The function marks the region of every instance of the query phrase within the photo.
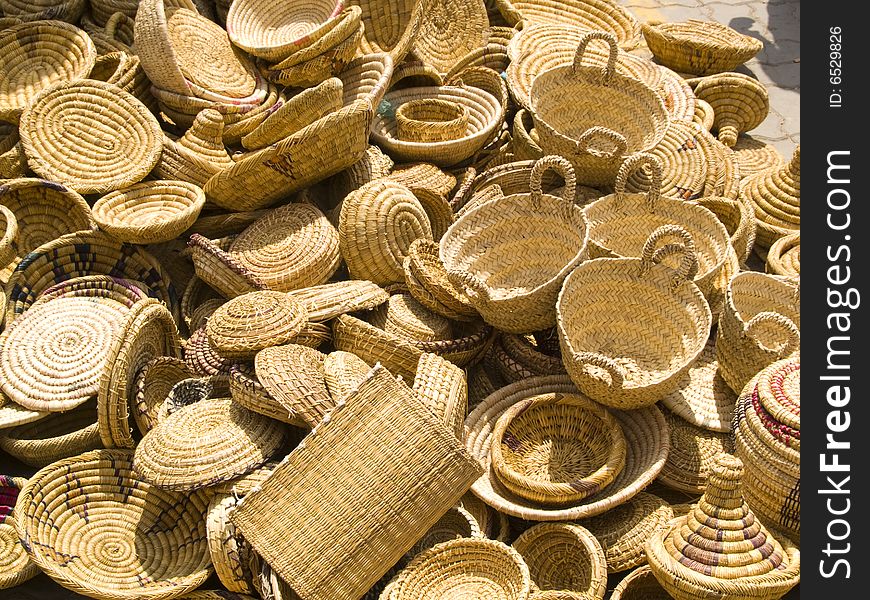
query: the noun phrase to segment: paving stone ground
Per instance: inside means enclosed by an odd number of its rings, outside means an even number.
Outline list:
[[[800,0],[618,0],[640,20],[683,21],[689,19],[715,20],[763,42],[764,46],[759,54],[740,69],[744,73],[751,74],[767,87],[770,95],[770,114],[761,125],[750,133],[753,137],[774,145],[783,157],[789,157],[800,139]]]

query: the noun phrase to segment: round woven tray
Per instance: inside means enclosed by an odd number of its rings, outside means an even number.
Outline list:
[[[743,34],[718,22],[691,19],[685,22],[673,23],[650,23],[642,25],[643,35],[651,52],[660,63],[678,72],[699,75],[709,75],[726,71],[732,71],[756,55],[764,47],[760,40]]]
[[[712,432],[696,426],[669,411],[663,411],[668,422],[671,439],[668,458],[658,480],[669,488],[689,494],[697,494],[705,490],[717,456],[724,452],[734,452],[734,443],[730,432]]]
[[[317,426],[335,405],[335,401],[329,393],[324,377],[323,370],[325,355],[314,349],[295,344],[288,344],[283,346],[275,346],[263,349],[255,356],[255,366],[257,377],[262,385],[277,402],[296,415],[312,428]]]
[[[21,489],[28,481],[23,478],[0,475],[0,590],[17,586],[34,577],[40,572],[36,564],[31,561],[24,547],[21,543],[14,525],[15,521],[14,507]]]
[[[428,2],[423,13],[422,23],[413,48],[415,56],[421,59],[424,63],[433,67],[440,73],[446,73],[468,53],[485,45],[485,30],[489,25],[484,0],[445,0],[437,2]]]
[[[0,449],[26,464],[36,467],[42,467],[58,460],[101,447],[95,401],[90,401],[67,412],[60,414],[51,414],[40,420],[0,431]]]
[[[229,301],[217,309],[207,321],[206,330],[210,344],[220,354],[226,357],[238,359],[251,358],[261,349],[290,342],[301,332],[308,319],[307,312],[302,304],[281,292],[262,291],[249,293]]]
[[[25,408],[9,399],[0,391],[0,430],[12,428],[17,426],[35,422],[48,417],[51,413],[47,412],[30,410]]]
[[[133,406],[133,415],[140,433],[144,435],[156,426],[158,411],[175,384],[185,379],[192,377],[192,373],[183,360],[169,356],[162,356],[151,359],[140,368],[134,383],[135,400]]]

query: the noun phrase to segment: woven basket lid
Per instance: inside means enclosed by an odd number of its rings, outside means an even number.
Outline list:
[[[410,341],[429,341],[448,340],[453,338],[451,325],[449,320],[428,310],[408,293],[392,294],[387,302],[375,310],[369,320],[375,326],[388,332]]]
[[[139,431],[143,435],[147,434],[157,423],[158,411],[170,392],[177,383],[193,375],[183,360],[170,356],[160,356],[151,359],[138,371],[134,384],[135,397],[133,415]]]
[[[413,381],[418,363],[423,351],[410,342],[395,335],[391,334],[349,314],[344,314],[333,320],[333,342],[336,349],[355,354],[368,364],[380,363],[395,376],[400,376],[407,381]]]
[[[731,147],[736,144],[739,133],[750,131],[760,125],[767,116],[769,109],[769,96],[765,86],[749,76],[739,73],[724,73],[703,78],[694,88],[695,95],[710,104],[714,110],[714,128],[718,133],[718,139],[727,146]]]
[[[732,594],[752,598],[779,598],[799,581],[800,553],[789,540],[774,537],[748,507],[742,494],[743,463],[731,454],[721,454],[716,458],[707,488],[698,505],[687,516],[672,521],[669,528],[656,533],[645,546],[650,565],[657,579],[677,599],[718,594],[728,598]]]
[[[774,146],[754,138],[747,134],[741,134],[738,138],[737,142],[732,148],[740,169],[741,177],[745,177],[775,167],[781,167],[785,162]]]
[[[779,275],[789,277],[800,277],[800,231],[796,233],[784,236],[780,238],[772,244],[768,253],[766,264],[766,272],[775,275]]]
[[[227,358],[219,354],[209,342],[205,324],[192,333],[184,348],[184,359],[190,371],[203,376],[214,375],[229,375],[230,369],[234,363],[233,359]]]
[[[580,524],[592,533],[601,545],[606,559],[608,572],[613,573],[625,571],[645,563],[646,559],[643,550],[643,545],[655,531],[665,526],[673,516],[673,512],[668,503],[654,494],[641,492],[628,501],[599,516],[581,520]]]
[[[800,229],[800,146],[798,146],[789,162],[761,171],[742,180],[740,186],[740,196],[751,202],[754,208],[759,231],[758,242],[768,248],[775,239]]]
[[[232,592],[243,593],[255,593],[253,583],[254,576],[250,568],[250,555],[253,551],[249,544],[238,534],[234,525],[229,519],[229,514],[239,502],[238,496],[230,494],[217,494],[210,500],[206,521],[206,525],[209,553],[217,575],[222,585]]]
[[[422,238],[413,242],[408,249],[408,253],[403,262],[405,281],[412,296],[427,308],[433,312],[451,319],[464,321],[473,319],[478,316],[465,293],[451,283],[439,255],[439,243]]]
[[[672,598],[659,583],[656,579],[648,565],[643,565],[633,571],[621,581],[615,588],[611,596],[611,600],[672,600]]]
[[[673,489],[687,493],[696,494],[705,490],[717,456],[723,452],[730,453],[734,452],[734,444],[730,432],[714,432],[695,426],[669,411],[663,411],[669,426],[670,438],[670,450],[667,461],[658,478],[661,483]]]
[[[0,118],[6,121],[18,122],[23,110],[31,104],[40,91],[59,82],[70,81],[86,77],[92,68],[97,56],[96,48],[88,35],[77,27],[57,20],[22,23],[11,27],[0,34],[0,74]],[[41,76],[32,77],[37,71]]]
[[[424,353],[420,358],[413,384],[413,390],[419,399],[443,422],[460,438],[462,437],[462,428],[467,415],[468,403],[467,385],[464,371],[452,363],[434,354]]]
[[[342,202],[339,223],[339,230],[341,254],[353,279],[367,279],[381,285],[403,281],[402,262],[407,255],[410,244],[417,238],[433,239],[430,220],[421,204],[409,189],[402,184],[380,180],[365,185],[350,195]]]
[[[468,52],[485,45],[485,30],[488,26],[488,19],[485,5],[483,0],[464,1],[460,0],[441,0],[427,5],[413,50],[414,54],[425,63],[432,66],[440,73],[446,73]]]
[[[276,400],[259,381],[253,367],[248,365],[234,364],[231,368],[230,373],[229,388],[234,401],[248,409],[276,420],[302,428],[307,428],[306,424],[296,412]]]
[[[243,408],[227,397],[200,401],[182,408],[170,415],[147,434],[136,448],[133,467],[143,479],[165,489],[189,491],[212,485],[245,474],[265,462],[282,445],[285,435],[285,425]]]
[[[96,400],[92,399],[79,406],[64,413],[50,413],[43,419],[0,431],[0,449],[29,466],[42,467],[61,459],[101,447],[96,411]]]
[[[36,411],[28,409],[16,403],[8,398],[0,391],[0,430],[2,430],[38,421],[45,418],[51,414],[50,412]]]
[[[347,397],[365,378],[371,369],[369,365],[355,354],[348,352],[336,350],[327,355],[324,361],[324,378],[331,397],[337,401]]]
[[[309,320],[318,322],[327,321],[341,314],[348,313],[375,308],[388,300],[390,296],[379,286],[367,280],[347,280],[298,289],[287,292],[288,296],[297,300],[307,309]]]
[[[41,470],[31,478],[20,494],[16,516],[19,535],[30,545],[33,560],[41,569],[66,588],[93,597],[122,599],[147,597],[159,600],[175,597],[202,585],[211,573],[204,518],[208,499],[201,493],[180,494],[158,488],[143,481],[132,471],[133,452],[120,450],[97,450],[62,460]],[[53,497],[56,501],[47,508],[43,501]],[[70,557],[74,557],[75,568],[70,568]],[[69,477],[78,483],[69,487]],[[81,510],[68,510],[72,504]]]
[[[325,283],[337,269],[340,261],[338,233],[322,212],[313,205],[305,204],[290,204],[273,210],[243,231],[231,244],[229,253],[236,261],[270,289],[278,291],[286,291]]]
[[[501,388],[478,404],[466,420],[466,446],[475,457],[487,464],[488,470],[471,488],[473,493],[496,510],[518,518],[537,521],[554,521],[586,518],[601,514],[629,500],[655,479],[665,462],[669,445],[666,422],[660,411],[654,406],[632,411],[609,410],[618,421],[625,435],[626,443],[625,468],[604,490],[571,506],[559,508],[545,508],[536,503],[530,502],[512,493],[499,482],[492,469],[489,458],[493,426],[501,415],[511,406],[524,398],[545,393],[578,394],[577,389],[567,376],[533,377]]]
[[[800,432],[800,357],[775,362],[760,373],[757,382],[757,394],[761,405],[772,419]]]
[[[712,21],[691,19],[678,23],[646,23],[642,25],[642,32],[650,50],[660,63],[676,71],[700,75],[708,75],[726,71],[732,71],[756,55],[763,47],[763,42],[753,37],[742,34],[728,26]]]
[[[158,162],[162,147],[160,125],[148,109],[135,97],[111,84],[90,80],[57,84],[40,92],[21,116],[20,131],[22,143],[30,167],[39,174],[49,179],[62,182],[81,193],[104,193],[139,181],[145,177]]]
[[[261,349],[290,342],[300,333],[308,318],[307,311],[301,303],[282,292],[263,291],[249,293],[233,299],[219,307],[207,321],[206,330],[210,345],[221,355],[235,359],[252,358]]]
[[[180,342],[176,325],[169,311],[155,299],[148,299],[136,304],[125,319],[114,339],[101,375],[98,399],[98,419],[102,441],[106,448],[121,447],[132,448],[135,444],[130,425],[129,407],[135,396],[135,385],[137,373],[153,358],[164,356],[181,357]]]
[[[312,428],[316,427],[323,419],[335,403],[326,386],[323,370],[325,355],[311,348],[295,344],[289,344],[282,346],[273,346],[260,351],[255,358],[255,366],[257,377],[269,393],[280,403],[296,414]]]
[[[14,508],[21,489],[26,485],[27,480],[23,478],[0,475],[0,589],[5,589],[19,585],[30,579],[39,573],[38,567],[30,559],[24,547],[21,543],[15,528],[15,519]]]
[[[682,121],[670,122],[663,138],[649,153],[661,161],[661,195],[686,200],[693,200],[701,197],[705,186],[708,166],[697,141],[701,133],[693,124]],[[649,170],[643,169],[634,172],[626,181],[625,189],[629,192],[640,192],[649,190],[653,182]]]

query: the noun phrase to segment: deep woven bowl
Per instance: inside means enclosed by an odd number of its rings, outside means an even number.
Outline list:
[[[691,19],[681,23],[648,23],[642,25],[642,32],[649,48],[657,60],[662,64],[678,72],[699,75],[708,75],[732,70],[754,57],[764,46],[758,39],[742,34],[731,28],[716,22]]]
[[[465,133],[468,121],[468,109],[460,104],[438,99],[420,99],[406,102],[396,110],[396,132],[399,139],[403,141],[422,142],[441,142],[461,138]]]

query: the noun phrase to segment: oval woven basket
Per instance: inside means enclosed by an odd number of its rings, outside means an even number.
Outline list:
[[[780,238],[771,245],[767,258],[765,268],[766,272],[775,275],[790,277],[800,277],[800,231]]]
[[[135,97],[111,84],[91,79],[57,84],[40,92],[22,114],[20,125],[21,142],[30,168],[45,178],[63,183],[81,193],[105,193],[137,182],[144,178],[158,162],[162,147],[160,126],[153,114]]]
[[[614,38],[602,32],[591,32],[584,35],[579,42],[572,65],[553,68],[535,78],[529,95],[532,115],[544,151],[564,156],[573,162],[579,182],[589,185],[612,184],[624,157],[635,152],[649,150],[661,141],[667,129],[669,118],[661,97],[652,87],[635,79],[618,73],[616,67],[618,49]],[[584,67],[582,61],[587,45],[594,40],[603,40],[610,45],[610,53],[605,67]]]
[[[184,495],[163,490],[140,480],[132,471],[132,451],[98,450],[59,461],[36,473],[20,493],[15,528],[30,550],[34,562],[53,579],[68,589],[91,597],[114,600],[130,598],[170,599],[201,586],[211,573],[205,526],[206,497],[199,493]],[[73,488],[68,485],[68,477],[74,477],[79,484]],[[81,510],[69,510],[74,505]]]
[[[0,570],[0,590],[11,588],[21,584],[37,575],[41,571],[30,559],[18,536],[15,526],[15,505],[21,489],[26,485],[27,480],[23,478],[0,475]]]
[[[453,333],[452,326],[449,320],[428,310],[407,292],[392,294],[388,301],[373,311],[369,319],[371,324],[387,332],[408,340],[412,342],[436,342],[453,339]]]
[[[585,259],[588,236],[588,223],[580,208],[573,203],[575,197],[573,172],[567,161],[558,157],[546,157],[536,163],[530,178],[530,192],[492,200],[468,212],[451,225],[441,242],[440,257],[451,281],[466,293],[474,307],[488,323],[506,332],[523,333],[551,327],[555,324],[555,298],[567,274]],[[542,193],[541,188],[542,173],[555,166],[567,181],[562,198]]]
[[[678,72],[699,75],[709,75],[726,71],[732,71],[752,58],[761,51],[763,44],[760,40],[743,34],[718,22],[691,19],[685,22],[673,23],[646,23],[642,25],[642,32],[649,48],[657,60],[662,64]]]
[[[101,447],[101,443],[97,421],[96,404],[93,400],[64,413],[56,414],[48,413],[48,416],[39,420],[0,431],[0,449],[23,463],[37,468],[43,467],[56,461]]]
[[[681,377],[702,351],[709,337],[712,321],[710,309],[700,290],[692,281],[698,265],[691,235],[679,227],[671,225],[657,228],[644,245],[641,258],[596,259],[582,264],[569,275],[560,292],[556,309],[562,355],[569,374],[581,391],[605,405],[625,409],[632,409],[651,405],[676,388]],[[674,249],[683,256],[679,268],[675,270],[660,262],[663,252],[657,252],[658,244],[673,234],[683,243],[664,247]]]
[[[232,397],[235,402],[251,411],[267,416],[278,421],[284,422],[302,428],[307,428],[305,422],[289,407],[278,402],[259,381],[254,370],[248,366],[235,364],[230,367],[230,379],[229,386]]]
[[[206,201],[205,195],[199,186],[182,181],[158,180],[139,183],[103,196],[93,206],[94,218],[102,229],[120,241],[138,244],[151,244],[171,241],[179,236],[195,222]]]
[[[765,86],[752,77],[739,73],[724,73],[703,78],[694,88],[695,95],[710,104],[714,111],[714,125],[719,141],[729,147],[735,146],[739,134],[749,131],[759,126],[767,116],[769,109],[769,96]]]
[[[17,123],[24,109],[29,106],[40,91],[56,83],[86,78],[96,62],[97,52],[93,42],[85,32],[75,26],[57,20],[22,23],[9,28],[0,35],[0,103],[0,120]],[[37,71],[41,76],[32,77]]]

